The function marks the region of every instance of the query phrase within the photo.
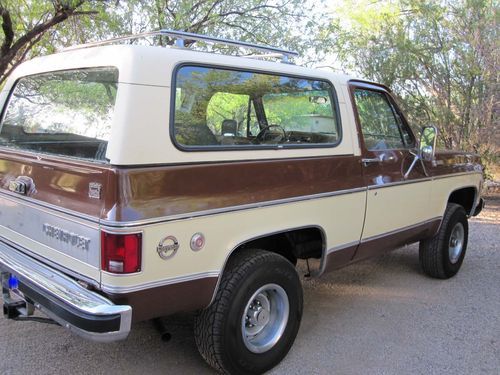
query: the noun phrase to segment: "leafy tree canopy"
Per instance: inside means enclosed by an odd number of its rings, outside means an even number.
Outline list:
[[[0,36],[0,85],[15,66],[27,58],[53,52],[65,46],[130,34],[166,28],[254,42],[269,45],[276,45],[303,52],[310,46],[321,23],[311,21],[311,6],[300,0],[168,0],[50,0],[0,0],[0,14],[3,32]],[[173,43],[168,40],[160,40],[159,43]]]
[[[490,163],[498,159],[498,150],[499,76],[500,40],[498,36],[498,5],[495,1],[481,0],[416,0],[384,1],[358,0],[342,2],[332,7],[332,22],[322,33],[326,46],[340,62],[341,66],[368,78],[389,85],[400,98],[413,125],[418,129],[421,125],[436,124],[440,131],[440,143],[445,147],[480,151]]]
[[[411,124],[418,130],[421,125],[436,124],[440,131],[440,144],[445,147],[479,151],[488,162],[497,161],[500,136],[498,131],[500,39],[498,35],[498,0],[340,0],[336,2],[291,0],[18,0],[0,0],[0,86],[13,68],[25,59],[35,56],[54,52],[62,47],[127,34],[167,28],[279,46],[297,50],[302,54],[301,63],[331,66],[386,84],[393,89],[408,114]],[[166,38],[155,43],[173,43]],[[200,45],[208,50],[212,47]]]

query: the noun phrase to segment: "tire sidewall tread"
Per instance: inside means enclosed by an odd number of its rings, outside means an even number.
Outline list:
[[[460,269],[465,256],[468,242],[468,225],[466,213],[462,206],[454,203],[449,203],[447,207],[439,229],[435,236],[429,239],[420,242],[419,253],[419,260],[424,272],[433,278],[447,279],[454,276]],[[449,256],[449,242],[452,230],[458,222],[461,222],[464,228],[464,239],[462,251],[458,260],[455,264],[451,263]]]
[[[292,345],[300,325],[303,305],[302,288],[296,271],[293,265],[280,255],[257,249],[246,249],[230,258],[221,279],[220,285],[213,302],[209,307],[198,314],[195,319],[195,340],[201,354],[207,362],[220,372],[232,374],[258,374],[266,371],[275,366],[288,352]],[[241,331],[241,320],[247,302],[256,290],[261,286],[274,282],[284,288],[287,293],[290,305],[289,319],[284,332],[277,344],[264,353],[256,354],[248,350],[243,341]]]

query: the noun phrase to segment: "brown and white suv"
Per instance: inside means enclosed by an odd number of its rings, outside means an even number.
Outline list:
[[[196,311],[195,336],[200,353],[218,371],[237,374],[261,373],[275,366],[288,352],[299,329],[303,304],[301,283],[295,267],[298,260],[313,260],[312,277],[420,240],[420,259],[423,270],[432,277],[449,278],[457,273],[465,256],[468,234],[467,218],[481,211],[482,170],[477,155],[435,151],[436,130],[432,127],[424,128],[418,141],[386,86],[324,71],[259,59],[193,51],[185,48],[130,45],[89,45],[25,62],[16,69],[1,92],[2,119],[0,125],[0,265],[5,315],[11,317],[31,315],[36,307],[68,329],[91,340],[110,341],[126,338],[133,323],[183,311]],[[238,44],[190,34],[162,31],[166,36]],[[240,47],[257,49],[289,56],[291,52],[241,43]]]

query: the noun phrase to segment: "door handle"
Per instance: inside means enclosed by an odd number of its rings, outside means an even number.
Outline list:
[[[372,163],[379,163],[383,161],[379,158],[364,158],[360,160],[364,166],[366,166]]]
[[[362,162],[364,166],[368,166],[369,164],[376,163],[387,162],[391,162],[396,160],[397,159],[393,156],[384,157],[384,155],[380,155],[379,157],[375,158],[365,158],[361,159],[361,163]]]

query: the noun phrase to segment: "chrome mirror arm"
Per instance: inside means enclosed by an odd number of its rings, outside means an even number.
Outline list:
[[[411,172],[416,164],[419,159],[420,161],[420,157],[419,155],[414,153],[410,151],[411,154],[414,155],[414,158],[409,168],[405,174],[403,176],[405,180],[408,179],[409,176]]]
[[[410,150],[409,152],[414,156],[414,158],[409,168],[405,174],[403,176],[405,180],[408,179],[409,176],[411,172],[414,168],[417,162],[420,161],[426,177],[428,177],[429,176],[425,166],[425,164],[419,152],[416,153]]]
[[[429,177],[429,175],[426,168],[424,161],[421,157],[420,159],[421,163],[424,173],[426,177]]]

